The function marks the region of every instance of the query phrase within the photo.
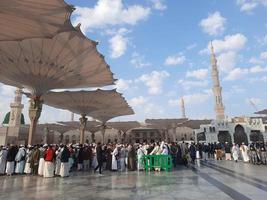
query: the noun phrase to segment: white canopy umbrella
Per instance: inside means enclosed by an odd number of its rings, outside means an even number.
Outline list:
[[[133,114],[133,110],[129,106],[125,100],[120,93],[116,92],[116,90],[101,90],[99,89],[95,91],[76,91],[54,92],[50,92],[43,96],[42,98],[45,104],[56,108],[68,110],[82,116],[80,119],[80,143],[84,143],[84,132],[86,128],[87,119],[86,116],[90,116],[101,121],[103,125],[110,119],[115,117],[124,115]]]
[[[70,21],[71,14],[74,10],[73,6],[66,4],[64,0],[0,0],[0,41],[4,41],[21,40],[28,38],[47,37],[52,37],[56,34],[65,31],[69,31],[74,29]]]
[[[86,38],[81,32],[78,27],[76,31],[63,32],[50,39],[48,38],[41,38],[27,39],[20,41],[6,41],[0,42],[0,82],[21,88],[27,88],[32,92],[28,95],[31,97],[29,114],[31,121],[30,134],[29,132],[28,144],[32,144],[32,138],[35,131],[37,122],[40,116],[42,108],[42,102],[40,98],[42,95],[53,89],[77,88],[88,87],[99,87],[114,84],[113,74],[105,61],[103,56],[97,51],[96,47],[97,43]]]

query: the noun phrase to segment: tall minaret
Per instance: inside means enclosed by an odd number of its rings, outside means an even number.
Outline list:
[[[24,106],[21,102],[22,102],[22,89],[17,88],[15,92],[15,97],[14,102],[10,104],[11,109],[10,114],[9,123],[9,127],[13,127],[20,126],[21,122],[21,118],[22,110]]]
[[[185,110],[185,106],[184,99],[182,96],[180,104],[181,106],[182,118],[186,118]]]
[[[225,110],[222,100],[222,87],[220,86],[219,73],[218,69],[216,56],[214,52],[214,49],[211,41],[211,58],[212,72],[213,90],[215,101],[215,106],[216,120],[221,120],[225,119]]]

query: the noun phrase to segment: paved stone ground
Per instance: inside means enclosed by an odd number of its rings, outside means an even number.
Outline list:
[[[84,199],[107,200],[114,199],[119,200],[126,199],[137,200],[141,199],[150,200],[166,200],[173,199],[188,200],[186,199],[225,200],[231,199],[240,200],[248,200],[252,199],[259,200],[267,200],[267,166],[254,166],[249,164],[210,160],[206,162],[201,161],[195,166],[187,168],[181,167],[172,172],[152,172],[148,173],[142,172],[135,172],[113,173],[107,172],[102,176],[90,173],[74,173],[68,178],[52,178],[46,179],[34,176],[16,176],[8,177],[4,176],[0,177],[0,200],[16,200],[20,199],[27,200],[36,199],[40,200],[45,199],[61,200],[62,199],[73,200]]]

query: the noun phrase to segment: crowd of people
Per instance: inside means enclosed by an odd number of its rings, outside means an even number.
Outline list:
[[[188,163],[195,164],[196,159],[202,159],[233,160],[237,162],[241,160],[255,164],[266,164],[267,156],[266,149],[264,143],[252,143],[247,146],[243,142],[240,148],[237,144],[221,143],[188,143],[184,142],[174,143],[157,142],[138,144],[107,144],[103,145],[100,143],[96,144],[56,145],[41,145],[29,146],[19,145],[21,146],[9,145],[0,147],[0,175],[10,175],[18,174],[39,175],[47,178],[57,176],[64,177],[68,177],[71,171],[91,171],[101,174],[103,170],[114,171],[127,171],[144,170],[144,161],[143,157],[146,155],[171,155],[173,166],[182,165],[188,166]]]

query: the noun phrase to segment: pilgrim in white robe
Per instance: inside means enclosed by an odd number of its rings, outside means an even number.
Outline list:
[[[239,152],[238,147],[234,145],[232,148],[232,154],[234,161],[236,161],[237,163],[238,159],[239,155],[238,157]]]
[[[45,163],[44,158],[40,158],[38,168],[38,175],[43,176],[44,172],[44,161]]]
[[[116,155],[117,157],[118,152],[118,148],[116,147],[112,153],[112,165],[111,169],[116,171],[118,169]]]
[[[240,148],[240,149],[242,156],[244,162],[249,162],[248,147],[244,144],[242,144]]]
[[[15,161],[11,161],[13,162],[7,162],[6,167],[6,174],[9,175],[13,174],[14,172],[15,165]]]
[[[69,171],[70,167],[69,166],[69,162],[61,162],[60,172],[60,176],[63,177],[68,177],[69,175]]]
[[[122,147],[119,154],[119,159],[120,171],[125,171],[126,167],[125,158],[126,160],[126,149],[123,147]]]
[[[32,170],[30,166],[31,165],[30,161],[31,163],[31,159],[33,151],[32,150],[28,150],[27,153],[26,158],[26,162],[24,170],[24,173],[29,174],[33,173],[32,172]]]
[[[8,151],[6,149],[2,149],[0,152],[0,174],[4,174],[5,172],[6,165],[7,155]]]
[[[44,148],[40,148],[40,156],[38,168],[38,175],[43,176],[44,170],[44,161],[45,163],[44,159],[44,155],[45,149]]]
[[[16,162],[16,166],[15,173],[19,174],[23,174],[25,164],[26,152],[25,148],[23,147],[21,147],[16,155],[15,160]]]
[[[44,178],[47,178],[54,177],[54,163],[49,161],[45,161],[44,166],[44,175],[43,173]]]
[[[144,170],[144,166],[143,157],[145,154],[144,150],[143,150],[141,146],[137,151],[137,161],[138,159],[137,165],[137,169],[140,170]]]
[[[56,153],[56,162],[55,171],[55,175],[60,175],[61,161],[61,157],[62,149],[59,149]]]
[[[92,164],[91,165],[94,170],[98,165],[98,163],[96,153],[96,148],[93,148],[93,155]]]

